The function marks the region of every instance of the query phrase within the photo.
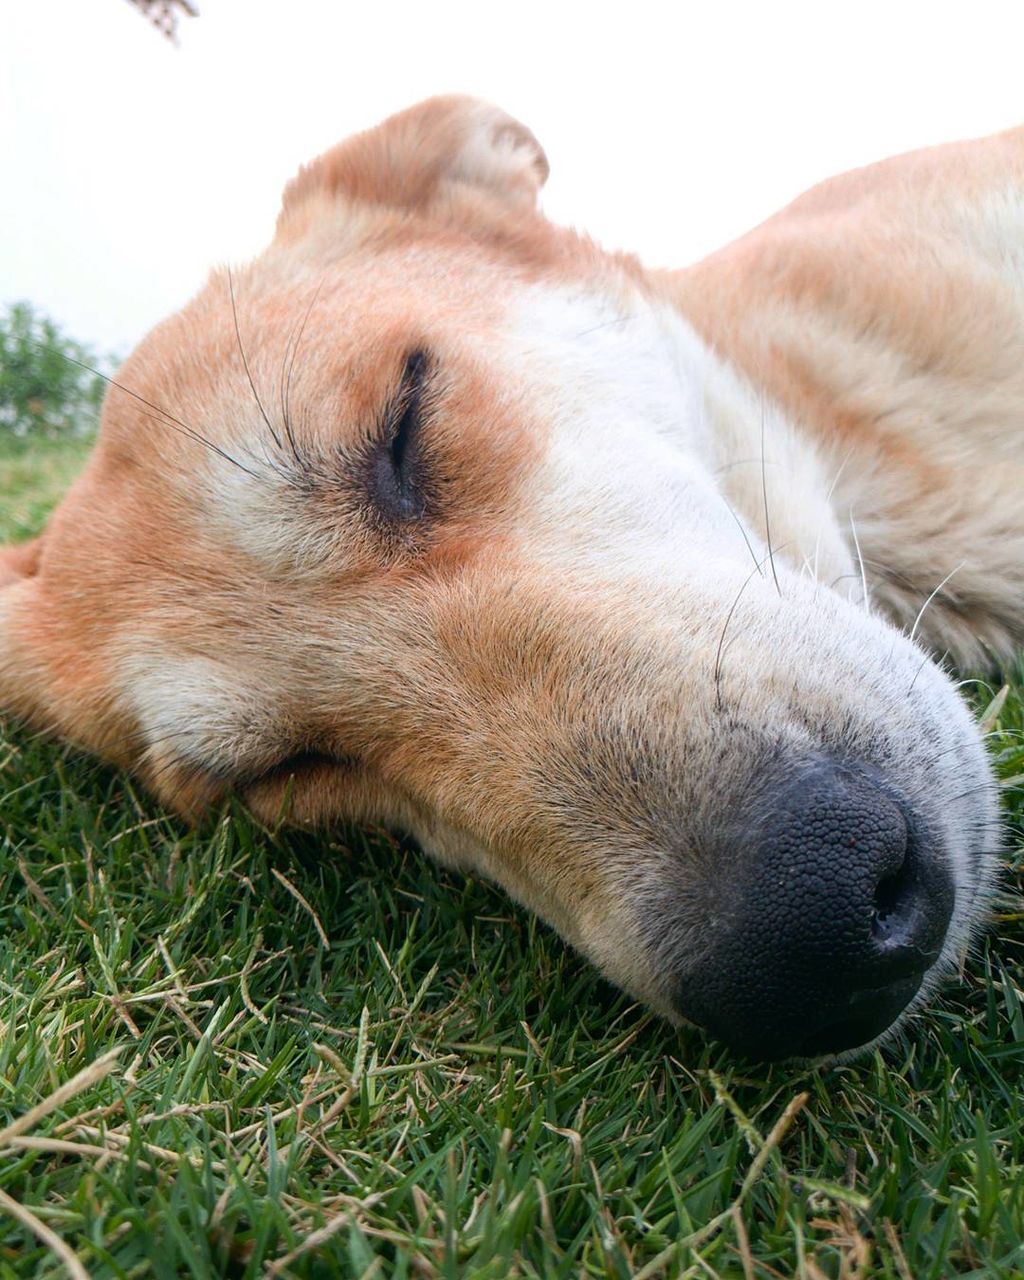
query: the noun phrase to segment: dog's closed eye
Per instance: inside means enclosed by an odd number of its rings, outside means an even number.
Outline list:
[[[431,363],[426,351],[416,350],[407,357],[397,393],[386,410],[379,444],[372,457],[369,477],[371,496],[380,513],[389,521],[402,523],[419,520],[426,514],[427,500],[425,469],[420,437],[422,423],[429,409],[429,382]]]

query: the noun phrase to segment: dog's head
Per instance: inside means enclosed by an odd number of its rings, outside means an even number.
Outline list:
[[[136,772],[164,803],[191,817],[235,791],[265,820],[383,822],[411,832],[435,856],[492,877],[549,921],[618,984],[668,1014],[706,1025],[742,1050],[768,1057],[844,1051],[879,1037],[958,954],[982,910],[995,838],[991,787],[979,736],[951,684],[913,643],[827,582],[860,580],[827,508],[827,479],[804,443],[703,347],[652,276],[544,220],[534,207],[547,162],[530,132],[492,108],[464,99],[437,99],[329,151],[287,187],[274,244],[246,269],[216,273],[196,299],[148,336],[117,375],[93,458],[40,539],[0,559],[0,705]],[[771,508],[771,539],[759,535],[739,487],[727,501],[725,472],[760,452],[756,502]],[[769,492],[763,450],[786,464]]]

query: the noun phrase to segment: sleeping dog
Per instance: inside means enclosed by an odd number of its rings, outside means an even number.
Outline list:
[[[194,300],[144,338],[109,389],[94,455],[38,540],[0,552],[0,707],[136,773],[163,803],[192,820],[234,792],[264,821],[381,823],[410,833],[438,860],[491,878],[545,919],[618,985],[671,1018],[703,1025],[742,1053],[763,1058],[839,1056],[881,1039],[954,967],[987,909],[999,840],[995,791],[979,734],[943,664],[975,669],[1008,659],[1024,629],[1024,131],[904,156],[825,183],[727,249],[684,271],[651,271],[545,219],[536,207],[548,162],[531,132],[493,106],[457,97],[429,100],[326,152],[286,186],[273,244],[250,265],[215,272]]]

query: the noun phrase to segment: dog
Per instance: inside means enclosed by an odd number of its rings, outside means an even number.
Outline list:
[[[144,338],[109,388],[95,452],[38,540],[6,549],[0,562],[0,707],[138,775],[162,803],[192,821],[234,792],[265,822],[384,824],[411,834],[436,859],[495,881],[547,921],[614,983],[672,1020],[700,1025],[748,1058],[841,1058],[885,1039],[959,961],[988,909],[1000,842],[995,787],[978,730],[945,666],[974,670],[1008,660],[1024,633],[1024,131],[922,151],[825,182],[736,243],[684,271],[651,271],[545,219],[536,206],[549,164],[530,130],[495,108],[469,98],[430,99],[327,151],[287,185],[272,245],[247,267],[215,271],[197,297]]]

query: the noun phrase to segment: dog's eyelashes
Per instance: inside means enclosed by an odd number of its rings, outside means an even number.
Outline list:
[[[420,438],[422,422],[425,415],[430,369],[429,356],[418,349],[407,357],[396,396],[387,408],[379,441],[373,455],[370,471],[371,495],[379,511],[389,520],[407,522],[422,519],[426,510],[423,458]]]

